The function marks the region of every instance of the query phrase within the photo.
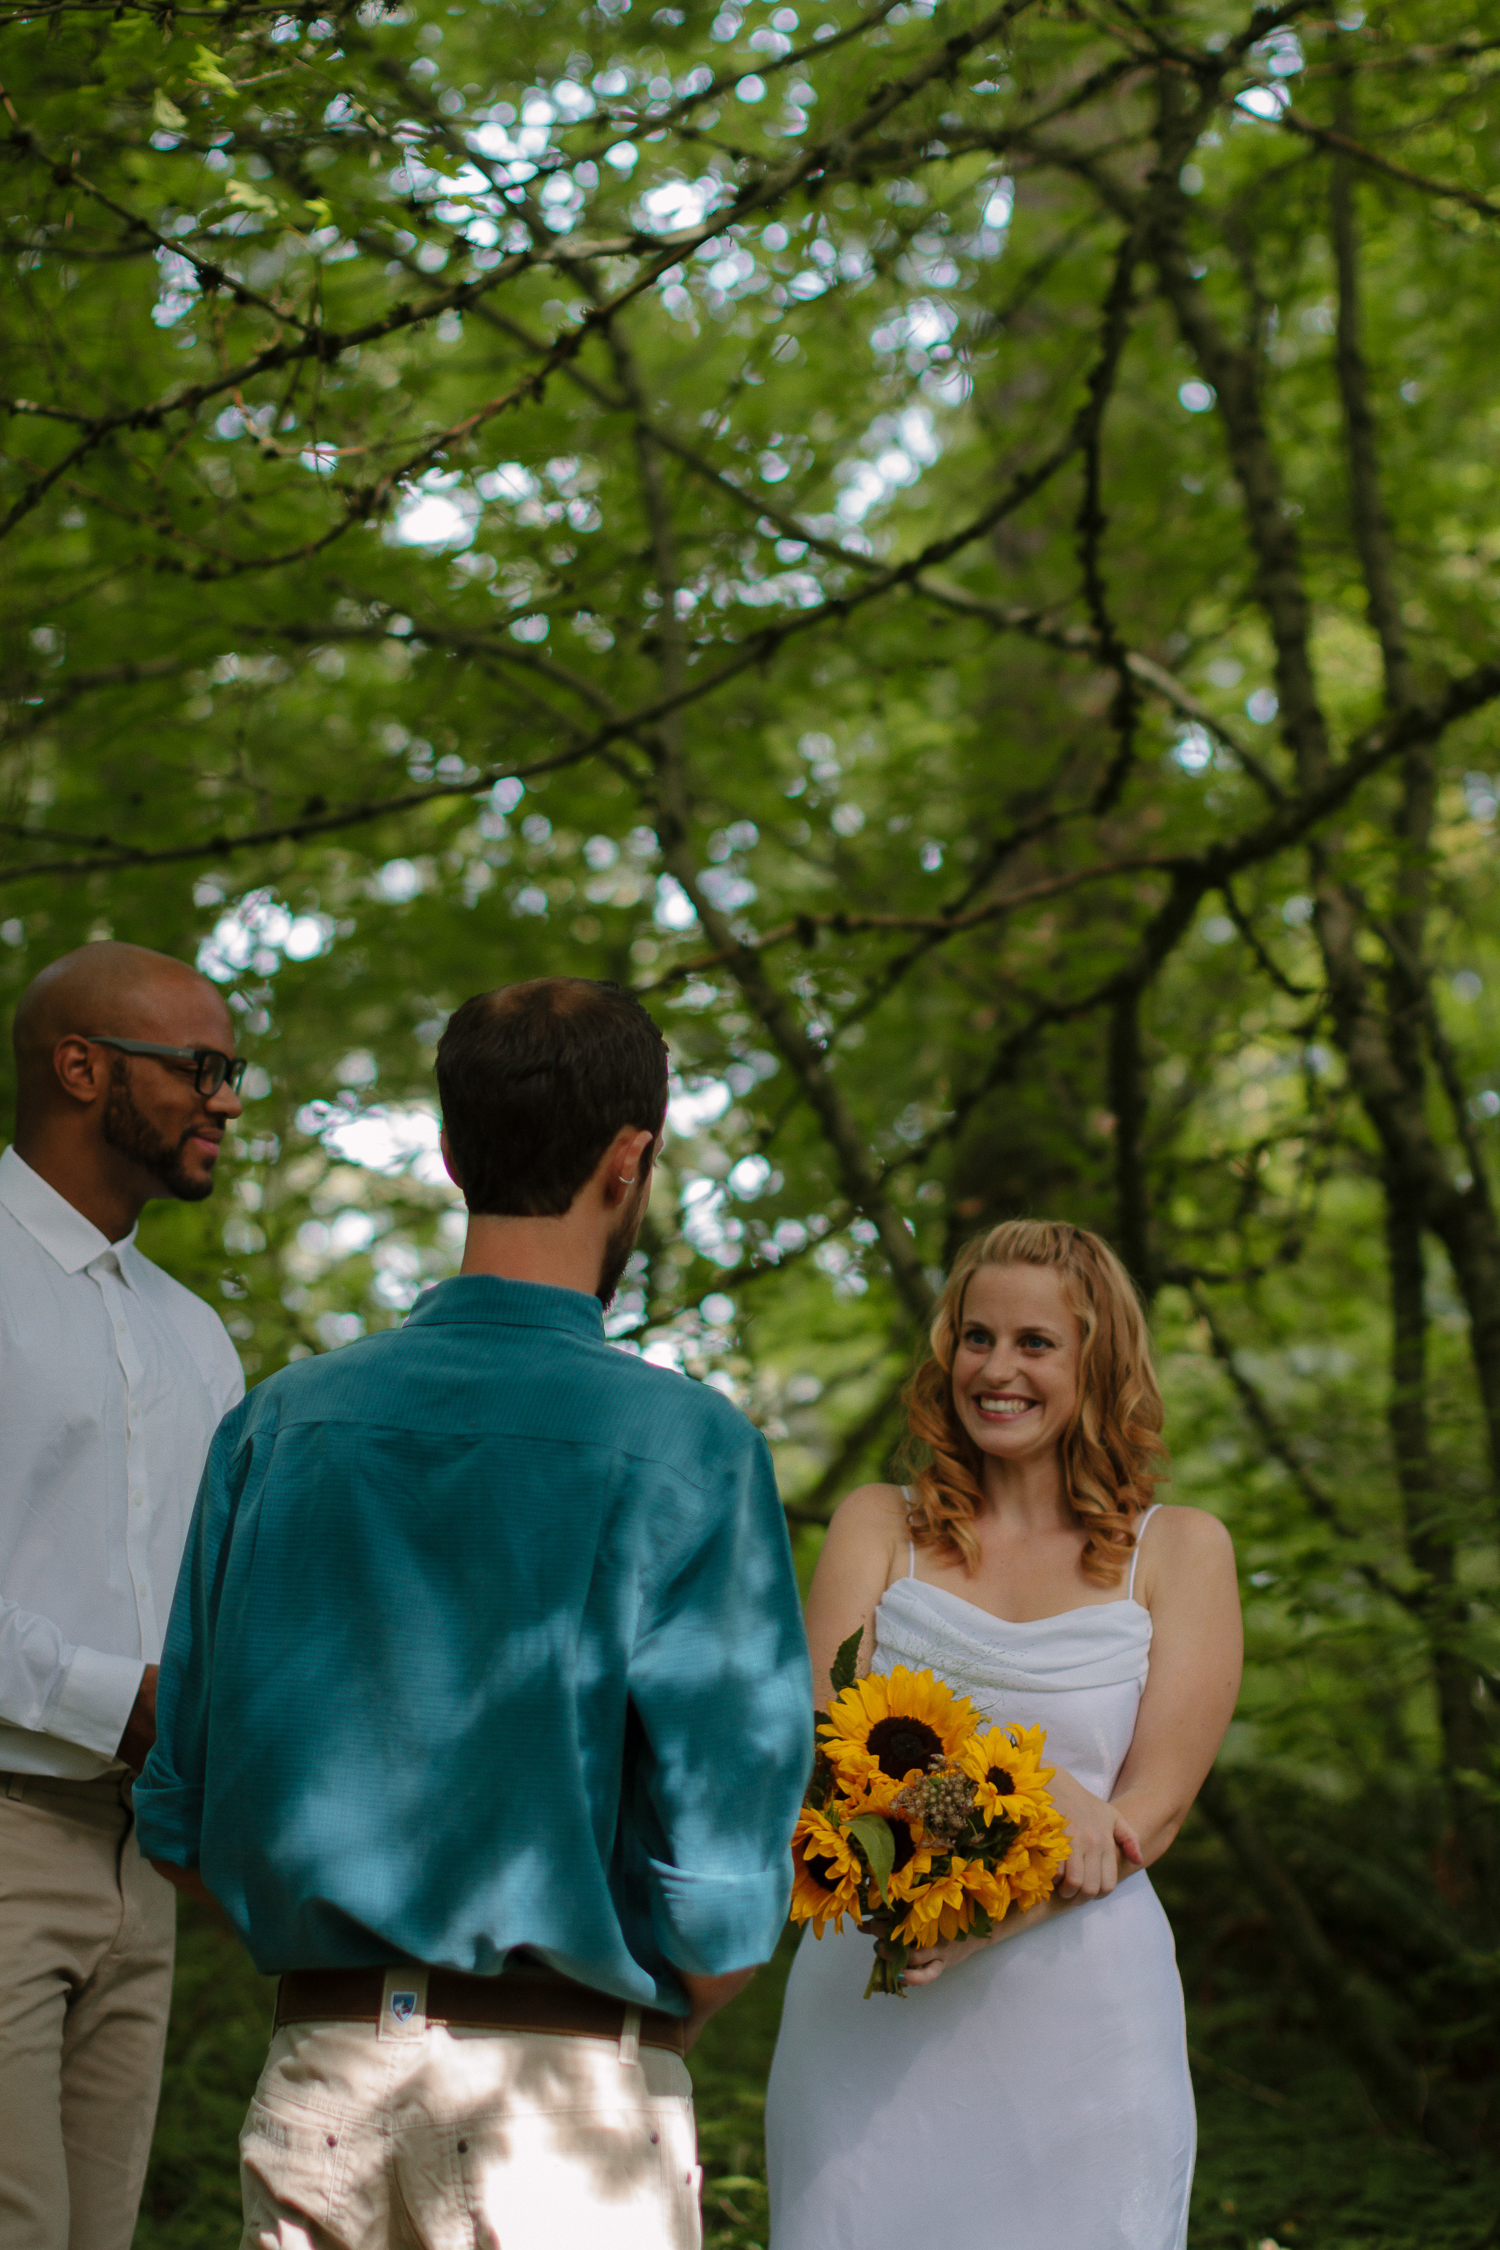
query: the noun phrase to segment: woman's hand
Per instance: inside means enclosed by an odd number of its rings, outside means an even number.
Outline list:
[[[1145,1865],[1137,1832],[1129,1820],[1112,1804],[1095,1796],[1060,1767],[1049,1784],[1050,1792],[1070,1831],[1070,1854],[1055,1889],[1060,1900],[1090,1899],[1111,1893],[1120,1879],[1122,1859],[1129,1868]]]
[[[988,1936],[966,1938],[914,1950],[908,1956],[903,1978],[910,1987],[934,1983],[947,1967],[1017,1936],[1030,1927],[1055,1915],[1059,1909],[1053,1901],[1046,1901],[1028,1910],[1008,1912]],[[883,1939],[876,1950],[890,1953]]]
[[[904,1982],[911,1987],[919,1987],[936,1982],[946,1969],[967,1957],[987,1949],[996,1942],[996,1936],[984,1938],[971,1938],[914,1950],[909,1954],[904,1973]]]

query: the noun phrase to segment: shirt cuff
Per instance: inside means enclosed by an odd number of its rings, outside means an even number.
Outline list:
[[[203,1791],[168,1778],[161,1779],[154,1751],[133,1788],[132,1797],[137,1842],[143,1857],[191,1869],[199,1866],[203,1801]]]
[[[651,1860],[652,1919],[656,1937],[672,1967],[691,1975],[719,1976],[765,1963],[775,1950],[790,1902],[792,1873],[789,1856],[772,1867],[737,1876],[709,1876]]]
[[[76,1648],[60,1686],[46,1709],[43,1730],[113,1761],[133,1707],[145,1669],[144,1660],[107,1655],[80,1645]]]

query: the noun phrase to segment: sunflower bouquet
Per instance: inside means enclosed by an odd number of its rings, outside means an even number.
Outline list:
[[[831,1676],[836,1693],[822,1724],[814,1772],[793,1839],[792,1921],[811,1924],[816,1938],[848,1917],[882,1940],[865,1993],[905,1993],[905,1966],[912,1950],[965,1937],[986,1937],[1012,1907],[1024,1909],[1047,1899],[1069,1850],[1066,1826],[1045,1787],[1054,1769],[1042,1765],[1043,1729],[992,1726],[930,1671],[854,1677],[860,1634],[856,1631],[839,1650]]]

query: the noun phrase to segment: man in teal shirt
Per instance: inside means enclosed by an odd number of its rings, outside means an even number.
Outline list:
[[[811,1756],[811,1686],[784,1522],[764,1440],[718,1393],[607,1345],[601,1323],[643,1216],[666,1104],[666,1049],[644,1010],[616,987],[551,978],[477,997],[454,1013],[438,1053],[446,1158],[471,1212],[462,1273],[426,1293],[403,1328],[281,1371],[223,1422],[209,1457],[167,1636],[158,1694],[158,1739],[135,1796],[142,1848],[170,1878],[221,1903],[263,1971],[281,1976],[276,2033],[243,2139],[246,2244],[382,2250],[399,2240],[501,2242],[507,2250],[689,2250],[699,2240],[686,2046],[773,1948],[789,1898],[789,1840]]]

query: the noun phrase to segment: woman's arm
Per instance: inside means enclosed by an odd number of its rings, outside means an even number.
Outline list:
[[[1110,1802],[1099,1799],[1062,1769],[1051,1783],[1053,1798],[1069,1824],[1072,1849],[1058,1887],[1058,1905],[1109,1893],[1134,1867],[1150,1865],[1168,1849],[1212,1764],[1233,1713],[1242,1666],[1242,1632],[1233,1547],[1224,1525],[1202,1510],[1174,1505],[1159,1512],[1141,1556],[1140,1597],[1153,1618],[1150,1666],[1129,1751]]]
[[[830,1666],[839,1647],[858,1626],[862,1631],[859,1671],[867,1672],[874,1645],[874,1616],[877,1605],[897,1571],[897,1560],[907,1535],[905,1511],[899,1488],[884,1483],[857,1488],[842,1502],[832,1518],[813,1577],[806,1608],[806,1629],[812,1665],[814,1699],[821,1709],[831,1697]]]
[[[1150,1866],[1168,1850],[1213,1763],[1233,1715],[1242,1671],[1243,1637],[1233,1546],[1225,1526],[1204,1511],[1173,1505],[1156,1518],[1142,1555],[1153,1627],[1149,1672],[1131,1744],[1111,1801],[1136,1830],[1144,1863]]]
[[[905,1980],[915,1986],[929,1983],[966,1954],[1006,1940],[1112,1889],[1137,1866],[1150,1865],[1168,1850],[1212,1765],[1233,1713],[1242,1667],[1242,1626],[1232,1543],[1222,1523],[1202,1510],[1173,1506],[1154,1518],[1150,1547],[1142,1550],[1143,1597],[1153,1622],[1150,1668],[1129,1752],[1109,1804],[1060,1771],[1051,1787],[1073,1833],[1074,1848],[1056,1897],[1022,1914],[1008,1914],[992,1937],[921,1950],[911,1956]],[[1108,1848],[1111,1821],[1116,1849]]]

